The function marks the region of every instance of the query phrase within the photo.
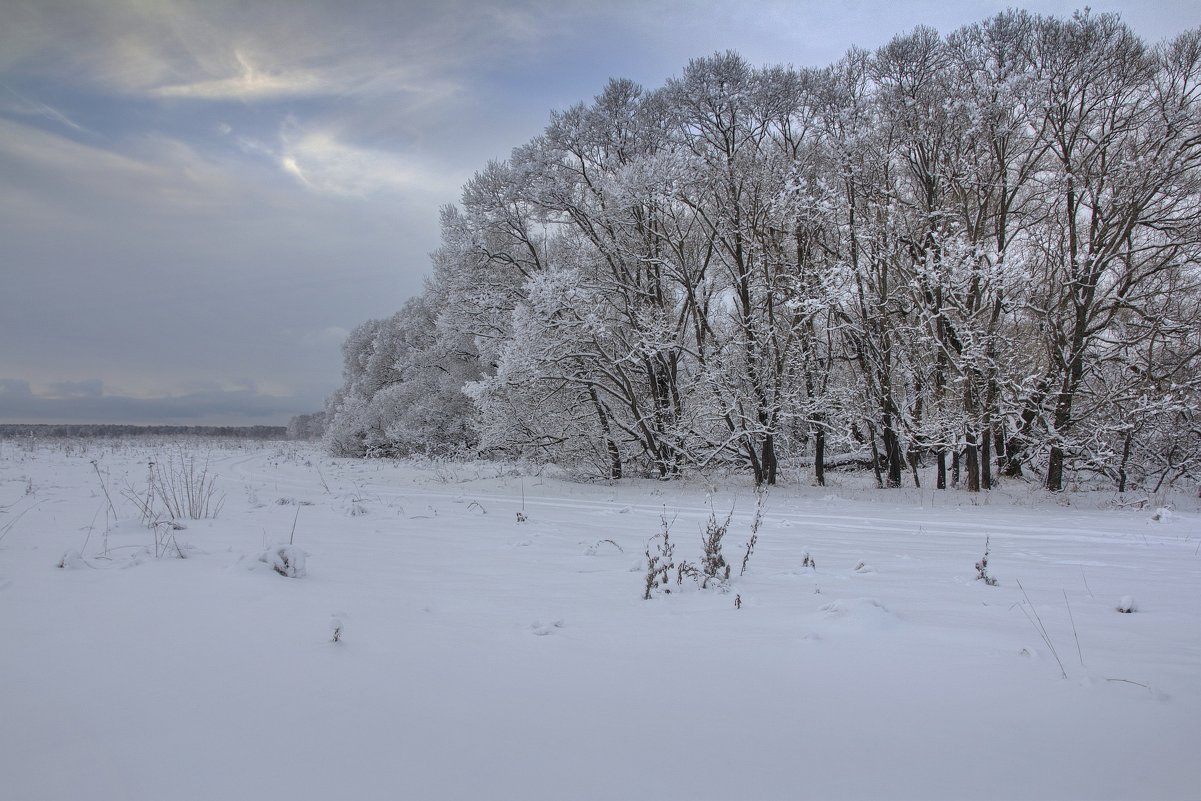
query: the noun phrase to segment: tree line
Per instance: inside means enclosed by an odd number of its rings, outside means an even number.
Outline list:
[[[1032,476],[1053,491],[1083,477],[1153,489],[1201,476],[1201,28],[1149,46],[1114,15],[1082,12],[1066,20],[1011,10],[945,36],[921,27],[872,52],[856,48],[827,68],[753,67],[733,52],[699,58],[657,90],[613,79],[594,100],[553,114],[543,133],[477,173],[464,187],[461,204],[442,210],[442,239],[423,293],[389,319],[365,322],[345,342],[344,385],[328,400],[325,440],[338,455],[386,455],[466,449],[539,457],[612,479],[635,472],[668,478],[689,470],[738,466],[761,484],[775,484],[781,459],[811,465],[817,484],[832,461],[860,460],[884,488],[929,480],[940,489],[960,479],[970,491],[990,488],[1002,477]]]
[[[101,424],[0,424],[0,438],[26,438],[30,439],[53,438],[112,438],[178,436],[212,437],[254,440],[281,440],[287,438],[287,429],[283,426],[254,425],[246,426],[164,425]]]

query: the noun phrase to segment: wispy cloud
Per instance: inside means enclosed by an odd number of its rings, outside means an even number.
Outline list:
[[[299,132],[294,124],[288,124],[282,136],[282,147],[279,157],[279,166],[309,190],[323,194],[363,197],[380,192],[413,192],[452,195],[459,178],[438,173],[425,167],[415,159],[408,159],[387,151],[355,145],[343,140],[336,130],[322,129]]]
[[[38,185],[41,198],[58,197],[62,205],[56,210],[60,215],[87,198],[111,198],[131,203],[154,213],[218,210],[269,198],[270,190],[245,176],[246,167],[215,160],[187,142],[162,134],[142,133],[117,142],[100,140],[83,142],[22,123],[0,118],[0,162],[14,179],[18,169],[28,177],[25,183]],[[26,197],[32,190],[22,189],[20,183],[13,179],[0,188],[0,199],[14,192]]]
[[[87,83],[104,92],[153,98],[240,101],[355,94],[443,96],[459,86],[453,76],[472,66],[530,48],[536,41],[537,16],[518,2],[498,5],[397,3],[366,9],[305,2],[248,6],[241,2],[170,0],[108,0],[91,3],[68,3],[61,0],[12,0],[0,36],[0,70]]]
[[[9,87],[4,87],[4,94],[0,95],[0,113],[5,113],[28,117],[36,117],[46,119],[78,133],[91,133],[61,111],[43,102],[27,98]]]
[[[244,53],[233,51],[238,71],[228,76],[160,86],[151,90],[152,95],[169,98],[187,98],[205,100],[243,100],[268,99],[325,94],[336,90],[327,77],[314,70],[300,69],[278,72],[267,71],[259,68]]]

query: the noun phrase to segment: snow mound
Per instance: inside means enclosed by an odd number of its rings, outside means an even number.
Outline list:
[[[536,620],[531,624],[530,629],[535,636],[547,636],[554,633],[556,629],[561,629],[564,624],[563,619],[558,619],[549,624],[543,624]]]
[[[1116,610],[1122,613],[1132,613],[1137,611],[1138,609],[1137,603],[1131,595],[1125,595],[1120,598]]]
[[[302,549],[293,545],[274,546],[259,554],[256,561],[267,565],[277,573],[285,577],[294,578],[304,577],[307,573],[306,568],[306,559],[308,554]]]
[[[56,566],[63,569],[69,569],[73,570],[89,568],[90,566],[79,551],[75,550],[66,551]]]
[[[857,599],[840,599],[824,605],[819,610],[833,616],[843,616],[865,610],[871,612],[878,611],[884,614],[891,614],[885,605],[876,598],[859,598]]]
[[[838,623],[839,629],[848,627],[871,630],[891,629],[896,623],[895,615],[876,598],[856,598],[854,599],[840,599],[824,605],[820,609],[828,623]]]

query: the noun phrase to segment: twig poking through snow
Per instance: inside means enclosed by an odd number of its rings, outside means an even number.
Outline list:
[[[1041,619],[1019,580],[1017,582],[1030,608],[1028,612],[1025,607],[1021,607],[1023,612],[1039,634],[1056,660],[1061,670],[1061,678],[1067,679],[1066,671],[1049,636]],[[1033,619],[1031,617],[1031,610],[1033,614]]]
[[[1066,590],[1063,590],[1064,597],[1072,627],[1077,647],[1079,660],[1082,668],[1084,665],[1081,648],[1076,627],[1074,621],[1074,617],[1071,610]]]
[[[40,502],[28,507],[19,514],[12,520],[0,528],[0,540],[2,540],[12,529],[16,524],[26,513],[40,504]]]

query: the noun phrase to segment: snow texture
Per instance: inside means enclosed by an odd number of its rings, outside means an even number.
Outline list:
[[[698,563],[709,510],[733,511],[725,558],[739,563],[755,505],[749,481],[732,478],[710,495],[704,486],[634,479],[585,485],[486,463],[446,465],[335,459],[301,447],[203,444],[227,501],[220,514],[176,533],[183,554],[154,558],[153,535],[114,488],[141,480],[154,448],[141,443],[0,443],[0,529],[15,519],[0,548],[0,797],[17,801],[45,799],[530,799],[1195,799],[1201,783],[1195,752],[1201,739],[1200,519],[1195,498],[1171,497],[1173,515],[1153,523],[1147,510],[1109,504],[1112,495],[1072,495],[1071,504],[1017,482],[976,498],[957,491],[875,491],[871,475],[835,474],[826,490],[790,483],[771,491],[745,575],[731,575],[728,595],[688,581],[643,602],[646,544],[669,519],[676,558]],[[987,535],[998,588],[974,579]],[[94,458],[108,477],[118,519],[109,523]],[[1141,601],[1140,614],[1116,614],[1113,603],[1126,594]],[[349,516],[344,498],[365,498],[370,514]],[[288,496],[311,506],[251,502]]]

